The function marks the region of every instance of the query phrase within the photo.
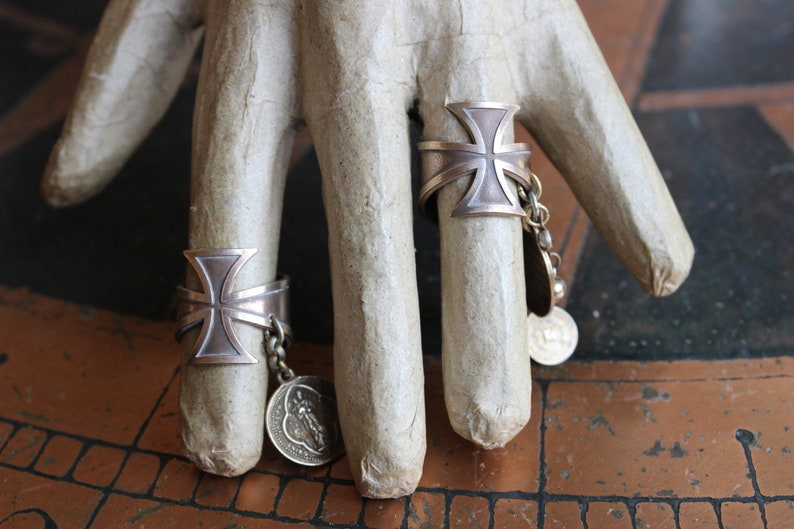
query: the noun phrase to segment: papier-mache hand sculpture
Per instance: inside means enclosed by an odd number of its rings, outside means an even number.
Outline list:
[[[108,7],[91,50],[74,105],[46,170],[42,193],[53,206],[78,203],[100,191],[154,126],[174,96],[203,35],[204,45],[194,117],[189,249],[257,249],[236,276],[234,290],[249,289],[275,281],[283,190],[291,144],[297,130],[308,123],[320,162],[329,231],[335,326],[334,369],[340,420],[351,470],[363,496],[395,497],[413,492],[421,475],[426,442],[422,362],[414,255],[408,111],[417,100],[426,139],[469,143],[469,134],[444,105],[468,101],[495,101],[521,106],[516,116],[558,167],[603,238],[645,289],[658,297],[673,292],[688,274],[694,249],[658,170],[574,0],[369,1],[113,0]],[[512,215],[452,216],[472,178],[458,178],[436,192],[441,241],[444,392],[450,421],[457,433],[485,448],[504,445],[526,425],[530,415],[531,382],[520,218]],[[184,451],[203,471],[236,476],[253,467],[261,455],[268,370],[261,328],[235,320],[233,335],[258,364],[186,365],[182,370],[180,406]],[[195,328],[182,340],[189,357],[199,331]],[[202,292],[199,276],[190,269],[186,287]],[[512,127],[504,130],[503,143],[511,143]],[[511,196],[517,184],[508,179]]]

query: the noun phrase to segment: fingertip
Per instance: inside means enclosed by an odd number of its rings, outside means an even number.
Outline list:
[[[260,457],[260,453],[241,453],[224,448],[214,448],[207,451],[199,450],[195,450],[190,447],[189,442],[183,437],[184,446],[183,451],[184,455],[201,471],[224,477],[233,477],[241,475],[252,469],[257,463]]]
[[[116,173],[116,168],[91,167],[81,170],[76,170],[64,154],[61,140],[54,148],[44,172],[40,187],[40,193],[45,202],[53,207],[65,207],[81,203],[96,195],[103,189]]]
[[[409,495],[417,489],[422,472],[423,456],[419,458],[406,458],[406,452],[399,452],[392,454],[383,454],[373,450],[366,453],[361,459],[358,468],[352,470],[360,492],[362,496],[375,499],[386,499],[397,498]]]
[[[503,447],[517,435],[526,425],[529,421],[531,413],[531,407],[484,403],[480,404],[472,403],[465,411],[461,412],[453,410],[449,411],[450,424],[458,435],[485,449],[490,449]]]
[[[666,253],[659,258],[651,259],[651,269],[648,276],[651,280],[642,286],[655,297],[665,297],[675,293],[687,278],[691,270],[695,253],[694,246],[690,238],[682,236],[678,241],[678,245],[670,253]]]

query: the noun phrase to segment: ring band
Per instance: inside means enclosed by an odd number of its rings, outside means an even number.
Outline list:
[[[437,221],[438,213],[434,204],[436,192],[445,185],[456,179],[473,174],[473,179],[465,195],[449,215],[453,217],[492,215],[507,216],[526,216],[515,193],[509,189],[507,178],[514,180],[522,187],[529,189],[531,185],[529,172],[530,145],[525,143],[502,144],[502,140],[507,127],[512,126],[512,119],[519,107],[511,104],[491,102],[461,102],[447,104],[446,107],[464,127],[473,143],[462,143],[439,141],[425,141],[417,144],[422,160],[422,184],[419,197],[419,209],[426,217]]]
[[[176,337],[180,339],[191,328],[201,325],[200,333],[191,350],[187,365],[225,364],[255,364],[259,361],[246,350],[234,332],[233,320],[241,321],[273,332],[277,331],[271,318],[277,318],[289,340],[292,334],[288,324],[288,299],[289,279],[285,276],[265,285],[238,291],[232,290],[237,275],[246,262],[256,253],[257,249],[199,249],[185,251],[184,255],[197,274],[203,289],[203,293],[181,286],[176,288],[179,302]]]

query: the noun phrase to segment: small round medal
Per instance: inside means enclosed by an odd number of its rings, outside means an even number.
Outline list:
[[[267,405],[266,422],[269,437],[280,453],[292,461],[306,466],[318,466],[331,462],[344,453],[344,446],[339,425],[334,387],[330,382],[315,376],[300,376],[283,384],[276,389]]]
[[[528,315],[528,336],[530,351],[530,357],[537,362],[544,365],[551,366],[562,364],[574,353],[578,340],[578,329],[574,320],[564,309],[554,306],[546,317],[540,317],[535,314]]]

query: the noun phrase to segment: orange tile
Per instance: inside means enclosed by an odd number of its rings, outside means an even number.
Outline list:
[[[699,502],[684,502],[679,505],[679,519],[680,529],[715,529],[719,528],[716,512],[713,505],[704,501]]]
[[[494,509],[494,529],[533,528],[537,528],[537,504],[535,501],[514,499],[500,499],[495,502]]]
[[[752,443],[750,447],[750,455],[753,462],[760,491],[767,496],[794,496],[794,430],[794,423],[790,420],[794,413],[794,402],[791,398],[792,386],[791,379],[767,379],[760,389],[757,384],[736,382],[726,386],[725,395],[731,400],[730,411],[738,430],[752,434]],[[741,438],[741,432],[737,431],[735,435],[737,439]]]
[[[449,525],[451,529],[460,528],[477,528],[488,527],[490,522],[490,515],[488,509],[488,501],[484,498],[458,495],[453,497],[450,507],[449,516]]]
[[[355,487],[351,485],[341,485],[332,483],[328,486],[324,500],[322,510],[320,517],[324,522],[342,525],[351,525],[357,523],[362,507],[362,500],[360,495]]]
[[[656,502],[652,503],[648,502],[641,502],[637,504],[635,518],[637,526],[649,529],[676,529],[675,516],[671,506],[665,503]]]
[[[134,493],[143,494],[150,490],[154,484],[160,469],[160,460],[156,456],[138,452],[133,452],[125,463],[121,473],[114,484],[115,489]]]
[[[349,466],[349,462],[348,457],[344,456],[331,464],[330,472],[330,476],[335,479],[342,480],[348,480],[352,481],[353,477]]]
[[[613,74],[628,97],[637,92],[639,78],[644,74],[647,56],[652,46],[666,1],[640,0],[591,0],[579,2],[581,9],[600,48]],[[627,94],[627,85],[631,92]]]
[[[409,499],[407,522],[408,529],[425,529],[443,526],[445,514],[445,496],[441,494],[425,492],[415,492]]]
[[[578,503],[570,501],[556,501],[545,504],[544,522],[543,527],[538,529],[582,529],[583,525],[581,519],[581,510]]]
[[[280,488],[280,478],[274,475],[257,472],[250,472],[246,474],[240,487],[235,506],[238,510],[255,512],[257,513],[268,514],[274,512],[275,500]]]
[[[792,473],[779,468],[791,468],[786,448],[792,441],[784,427],[794,405],[788,398],[791,384],[787,377],[765,379],[761,385],[758,380],[670,381],[626,383],[578,383],[554,382],[549,385],[548,399],[554,408],[547,411],[546,453],[549,472],[547,489],[556,493],[595,495],[630,495],[672,497],[710,497],[753,496],[752,484],[746,475],[744,451],[735,436],[738,428],[761,432],[753,454],[759,482],[765,494],[791,494]],[[620,367],[616,366],[615,379],[621,379]]]
[[[276,509],[276,513],[280,516],[300,520],[307,520],[312,519],[319,510],[321,497],[323,489],[323,484],[319,482],[313,482],[298,478],[294,478],[288,482],[278,502]]]
[[[587,510],[586,517],[588,527],[597,528],[624,529],[631,529],[632,525],[630,516],[627,505],[622,503],[600,502],[590,502]]]
[[[121,444],[131,443],[151,412],[179,362],[179,352],[172,336],[172,325],[168,322],[154,322],[81,307],[30,293],[24,289],[0,288],[0,319],[4,326],[3,345],[7,358],[0,373],[0,416],[24,420],[31,424],[49,428],[57,425],[58,431]],[[30,351],[37,351],[33,362]]]
[[[200,472],[191,462],[175,459],[171,459],[165,466],[158,476],[153,494],[156,497],[166,498],[177,501],[188,501],[192,499],[194,491],[200,477]]]
[[[138,448],[176,456],[183,455],[179,426],[178,402],[179,394],[179,376],[175,376],[174,380],[168,387],[165,394],[152,415],[138,443]]]
[[[98,514],[92,527],[105,528],[135,527],[165,529],[203,529],[212,528],[243,529],[280,529],[286,526],[283,522],[259,517],[248,516],[221,510],[200,509],[195,507],[131,498],[114,494],[110,496]],[[312,527],[308,524],[295,523],[287,526],[291,528],[302,529]]]
[[[764,528],[759,510],[757,505],[753,504],[734,502],[727,502],[721,504],[721,519],[724,529],[762,529]]]
[[[794,501],[775,501],[765,505],[765,511],[767,523],[767,529],[789,529],[794,528]]]
[[[95,445],[90,448],[79,461],[72,475],[76,481],[102,487],[109,486],[118,474],[125,456],[124,452],[118,449],[99,445]]]
[[[627,100],[632,101],[638,92],[645,72],[648,58],[655,42],[657,32],[669,0],[594,0],[580,1],[580,6],[614,76]]]
[[[52,476],[61,477],[66,475],[69,470],[73,467],[83,445],[82,442],[70,437],[56,435],[50,439],[36,463],[35,470]]]
[[[759,110],[767,122],[781,137],[787,144],[792,151],[794,151],[794,89],[787,101],[775,103],[764,104],[759,107]]]
[[[239,480],[235,478],[224,477],[205,473],[202,476],[194,497],[194,501],[200,505],[223,508],[229,507],[239,487]]]
[[[365,505],[364,514],[364,523],[366,527],[370,527],[374,529],[396,529],[400,528],[406,513],[406,501],[404,497],[399,499],[381,500],[368,500]]]
[[[33,462],[41,450],[43,445],[46,440],[46,434],[44,431],[30,427],[23,427],[16,431],[0,453],[0,462],[18,467],[26,467],[33,463]]]
[[[102,493],[93,489],[64,481],[45,478],[21,471],[0,467],[0,521],[10,518],[2,527],[44,527],[77,528],[86,527],[92,513],[102,498]],[[37,519],[26,519],[31,525],[23,524],[21,515],[11,515],[26,510],[37,510],[44,513],[53,521],[49,526],[41,516]]]
[[[474,491],[494,491],[498,492],[513,491],[534,492],[538,490],[540,433],[539,424],[540,413],[533,414],[529,424],[510,442],[503,448],[485,450],[461,438],[451,428],[443,401],[443,393],[440,372],[429,369],[426,373],[426,399],[428,435],[427,452],[420,486],[431,488],[461,488]],[[540,391],[533,388],[533,409],[538,411],[540,404]]]

